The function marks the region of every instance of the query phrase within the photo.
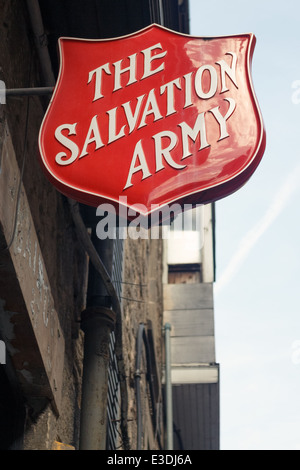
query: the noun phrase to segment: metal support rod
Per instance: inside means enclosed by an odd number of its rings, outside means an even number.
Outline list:
[[[139,326],[137,340],[136,368],[135,375],[136,396],[137,408],[137,450],[142,450],[142,432],[143,426],[142,419],[143,415],[142,415],[141,392],[141,377],[142,379],[141,370],[142,349],[143,343],[143,337],[145,330],[144,324],[140,324]]]
[[[82,394],[81,424],[80,433],[80,450],[106,450],[107,421],[108,374],[109,360],[109,345],[110,335],[115,323],[115,315],[112,310],[102,307],[97,307],[88,309],[82,313],[82,328],[85,334]]]
[[[168,323],[166,323],[164,328],[165,332],[165,379],[166,401],[166,450],[173,450],[173,410],[172,393],[171,370],[171,356],[170,339],[171,325]]]
[[[54,87],[33,87],[31,88],[23,88],[9,89],[3,90],[3,95],[4,93],[6,97],[15,96],[22,96],[37,95],[39,96],[44,95],[48,95],[53,93]]]

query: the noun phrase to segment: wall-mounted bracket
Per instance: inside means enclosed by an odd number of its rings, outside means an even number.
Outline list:
[[[31,88],[22,88],[10,89],[6,89],[5,92],[6,97],[13,96],[22,96],[39,95],[37,96],[45,95],[49,95],[53,93],[54,87],[35,87]]]

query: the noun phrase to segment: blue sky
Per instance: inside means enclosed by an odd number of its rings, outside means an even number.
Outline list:
[[[292,97],[296,90],[293,85],[300,77],[300,4],[295,0],[278,1],[264,0],[247,2],[235,0],[211,0],[207,2],[200,0],[190,0],[191,34],[199,36],[217,36],[253,32],[257,39],[253,60],[252,75],[254,86],[265,123],[267,138],[267,148],[261,164],[246,185],[236,193],[216,203],[216,253],[217,281],[215,285],[215,319],[217,360],[220,364],[221,408],[221,450],[248,450],[300,450],[300,219],[299,215],[300,189],[300,104]]]

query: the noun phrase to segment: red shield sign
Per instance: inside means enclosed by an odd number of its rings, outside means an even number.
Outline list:
[[[63,38],[59,39],[60,71],[54,92],[40,130],[39,142],[42,165],[51,182],[64,194],[83,203],[95,206],[107,200],[117,207],[121,197],[128,207],[139,204],[139,213],[149,215],[155,208],[176,202],[194,204],[208,203],[228,195],[243,185],[255,170],[264,152],[265,136],[263,122],[252,85],[250,70],[255,38],[253,34],[212,38],[201,38],[176,33],[157,25],[151,25],[145,29],[125,37],[105,40],[90,40]]]

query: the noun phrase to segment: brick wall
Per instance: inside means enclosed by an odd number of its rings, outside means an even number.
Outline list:
[[[136,356],[136,343],[139,323],[144,323],[147,327],[147,322],[150,320],[152,324],[158,373],[161,374],[163,361],[162,353],[163,349],[162,320],[162,245],[161,240],[134,240],[128,239],[126,243],[124,268],[125,270],[124,281],[132,284],[124,284],[124,306],[123,313],[124,349],[126,360],[126,365],[128,381],[129,420],[129,435],[133,448],[135,448],[137,438],[136,405],[136,398],[134,384],[134,380]],[[143,352],[142,381],[142,406],[144,423],[150,419],[148,407],[149,400],[145,397],[146,391],[145,389],[146,385],[145,377],[146,367],[145,352]]]

